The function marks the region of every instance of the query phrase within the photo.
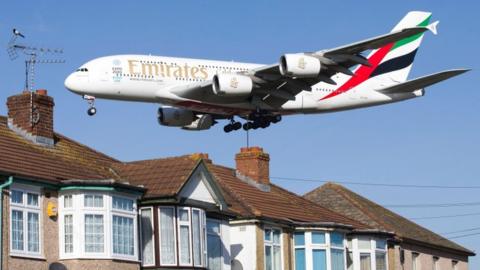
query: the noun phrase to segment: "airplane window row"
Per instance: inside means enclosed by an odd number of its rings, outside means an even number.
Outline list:
[[[233,67],[227,67],[208,65],[198,65],[199,67],[208,68],[222,69],[235,70],[242,71],[246,71],[249,70],[245,68]],[[140,63],[151,64],[161,64],[173,66],[180,66],[176,63],[169,63],[161,61],[157,62],[158,61],[140,61]]]

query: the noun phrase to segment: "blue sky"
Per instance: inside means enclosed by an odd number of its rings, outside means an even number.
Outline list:
[[[65,65],[40,65],[37,70],[37,88],[46,88],[55,99],[55,127],[57,131],[124,161],[179,155],[194,152],[207,152],[216,163],[233,166],[235,153],[247,143],[244,131],[224,135],[220,125],[205,132],[191,132],[159,126],[156,121],[157,105],[99,100],[97,104],[98,112],[94,118],[86,115],[87,104],[79,97],[65,90],[63,83],[66,76],[83,63],[95,57],[114,54],[133,53],[266,63],[274,63],[284,53],[316,50],[334,47],[388,32],[409,10],[424,10],[433,12],[433,20],[441,20],[438,37],[427,33],[411,73],[411,78],[450,68],[464,67],[473,68],[471,72],[429,88],[425,97],[396,104],[331,114],[287,117],[280,123],[265,130],[250,132],[251,145],[260,145],[271,154],[271,176],[343,181],[429,185],[480,185],[480,128],[479,124],[480,106],[478,45],[480,41],[478,14],[480,7],[476,1],[268,1],[20,1],[3,1],[0,7],[0,44],[7,44],[14,26],[27,36],[27,42],[40,46],[64,48]],[[381,204],[441,203],[478,202],[479,189],[432,189],[394,188],[348,185],[351,189]],[[5,101],[7,97],[20,92],[23,87],[23,61],[10,61],[5,51],[0,51],[0,100]],[[416,221],[438,233],[480,226],[480,215]],[[402,208],[394,210],[407,217],[419,217],[480,212],[479,205],[468,207],[432,208]],[[275,183],[302,195],[322,183],[274,180]],[[480,253],[480,234],[455,240]],[[480,259],[472,258],[471,269],[480,268]],[[0,114],[6,115],[6,106],[0,106]]]

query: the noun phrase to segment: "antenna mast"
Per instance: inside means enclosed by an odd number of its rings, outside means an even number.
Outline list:
[[[23,53],[26,57],[25,62],[25,90],[33,91],[34,84],[35,80],[35,68],[36,64],[54,64],[65,63],[65,60],[61,59],[37,59],[48,54],[62,54],[64,50],[60,49],[54,49],[39,47],[35,47],[23,44],[17,43],[17,37],[25,38],[25,36],[16,29],[13,29],[13,35],[8,44],[7,50],[10,60],[14,60],[18,58],[19,54],[18,53],[19,51]]]

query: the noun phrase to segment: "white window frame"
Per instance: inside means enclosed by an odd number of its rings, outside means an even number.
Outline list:
[[[313,269],[313,250],[321,250],[325,251],[325,255],[326,269],[331,270],[332,268],[331,250],[334,249],[343,251],[344,269],[347,269],[347,263],[346,259],[347,253],[347,241],[345,233],[342,231],[318,230],[299,230],[295,232],[304,232],[305,241],[304,245],[294,245],[294,249],[305,249],[305,269],[309,270]],[[331,239],[331,233],[339,233],[343,235],[342,247],[333,245]],[[325,234],[325,243],[313,243],[313,233],[318,233],[316,232]]]
[[[304,239],[304,244],[302,245],[297,245],[295,242],[294,233],[293,235],[293,239],[292,239],[294,247],[293,261],[293,268],[295,269],[296,264],[295,260],[296,260],[295,254],[295,250],[298,249],[302,249],[304,250],[305,262],[305,269],[308,269],[307,252],[307,248],[306,233],[308,232],[304,231],[295,231],[303,233]]]
[[[412,268],[410,269],[415,270],[420,270],[421,268],[418,262],[419,262],[420,253],[416,252],[411,252],[411,256],[412,258],[411,263],[412,261]]]
[[[361,235],[359,236],[354,236],[350,238],[352,243],[352,248],[348,250],[351,251],[353,256],[353,269],[360,269],[360,254],[370,254],[370,270],[376,270],[376,252],[383,252],[385,255],[385,261],[386,269],[388,270],[388,246],[387,239],[366,235]],[[370,244],[370,248],[360,248],[359,240],[367,240]],[[384,249],[377,249],[376,240],[380,240],[385,242]]]
[[[336,231],[329,231],[327,235],[328,240],[327,244],[329,248],[328,247],[327,256],[327,269],[331,269],[332,268],[332,264],[331,255],[332,257],[331,251],[332,249],[339,250],[343,251],[344,269],[348,268],[347,267],[347,263],[346,259],[347,255],[347,251],[346,247],[347,245],[346,241],[346,236],[344,232]],[[337,246],[333,245],[331,239],[331,235],[334,233],[342,234],[343,238],[342,243],[342,247]]]
[[[193,263],[195,267],[205,267],[206,263],[204,254],[206,253],[206,243],[205,238],[206,220],[205,211],[201,209],[197,208],[192,208],[191,213],[191,235],[192,243],[191,241],[192,259]],[[199,217],[199,227],[200,247],[200,260],[201,260],[200,264],[196,264],[194,256],[194,247],[193,240],[194,242],[193,235],[193,212],[196,212],[194,211],[198,211]]]
[[[117,192],[104,191],[70,190],[68,191],[60,192],[59,197],[59,231],[59,250],[60,259],[118,259],[132,261],[139,261],[138,252],[138,224],[137,197]],[[133,219],[134,252],[133,256],[113,253],[113,215],[129,217]],[[90,214],[103,216],[103,225],[104,247],[103,252],[85,252],[85,216]],[[73,215],[73,253],[65,253],[65,230],[64,215]],[[125,198],[133,200],[133,211],[129,211],[113,209],[113,196]],[[102,195],[103,203],[103,207],[85,207],[85,195]],[[72,196],[72,207],[64,208],[65,196]]]
[[[9,228],[10,238],[9,244],[10,250],[10,255],[15,256],[27,257],[36,258],[43,258],[43,225],[42,207],[43,199],[41,195],[40,188],[38,187],[23,185],[15,185],[10,188],[10,198],[9,202],[10,208],[9,214],[10,220]],[[13,250],[13,233],[11,224],[12,220],[12,214],[13,210],[20,211],[22,212],[23,224],[23,250]],[[33,213],[38,215],[38,223],[39,227],[38,232],[38,237],[39,245],[38,252],[34,252],[28,251],[28,213]],[[22,192],[22,204],[12,203],[12,194],[13,190]],[[38,195],[38,205],[34,206],[28,205],[27,197],[28,197],[28,193]]]
[[[264,252],[264,269],[266,269],[266,253],[265,251],[267,246],[271,246],[272,255],[271,260],[272,258],[272,265],[273,267],[274,253],[274,247],[279,245],[280,249],[280,268],[279,270],[283,270],[284,266],[283,243],[283,231],[280,227],[265,226],[263,230],[264,248],[263,246]],[[280,242],[279,244],[275,244],[273,238],[273,231],[277,229],[280,233]],[[265,231],[269,229],[270,231],[271,229],[271,240],[267,242],[267,240],[265,240]],[[278,269],[275,269],[273,270],[277,270]]]
[[[189,207],[177,207],[177,224],[178,236],[177,240],[178,244],[178,265],[181,266],[193,266],[193,251],[192,230],[192,221],[191,208]],[[189,232],[189,253],[190,260],[188,264],[182,264],[181,259],[181,252],[182,246],[180,238],[181,236],[181,226],[188,226]],[[187,210],[189,219],[188,221],[181,221],[180,218],[180,211],[183,210]]]
[[[156,264],[156,257],[155,240],[155,236],[154,217],[155,217],[154,213],[154,209],[151,205],[150,207],[141,207],[139,210],[139,214],[138,212],[139,219],[141,219],[141,213],[143,210],[147,210],[147,209],[151,211],[151,222],[152,234],[151,238],[152,242],[152,247],[153,255],[152,253],[153,259],[153,264],[144,264],[143,259],[143,243],[142,241],[143,237],[140,237],[139,247],[141,256],[140,258],[142,266],[155,266]],[[140,223],[140,231],[143,232],[142,224],[141,220]]]
[[[138,240],[138,234],[137,223],[138,225],[137,217],[138,217],[136,209],[137,209],[136,200],[131,197],[123,196],[120,194],[112,194],[109,198],[109,204],[111,208],[111,213],[110,217],[111,223],[109,224],[111,231],[110,235],[111,237],[111,253],[113,258],[128,260],[137,260]],[[133,255],[127,254],[120,254],[114,253],[113,232],[113,216],[117,216],[124,217],[132,219],[133,223]],[[133,204],[131,211],[127,210],[113,208],[113,199],[114,197],[131,200]],[[152,214],[153,216],[153,211]]]
[[[177,236],[177,212],[175,207],[173,206],[159,206],[158,209],[158,227],[159,243],[161,243],[162,239],[161,230],[160,225],[161,227],[161,214],[160,212],[161,208],[168,208],[172,209],[173,216],[172,221],[173,219],[174,237],[174,258],[175,262],[172,264],[168,264],[163,262],[160,253],[160,258],[159,258],[161,267],[162,266],[177,266],[179,262],[177,260],[179,248],[178,249],[179,244],[179,240]],[[159,252],[161,252],[161,244],[159,244]]]

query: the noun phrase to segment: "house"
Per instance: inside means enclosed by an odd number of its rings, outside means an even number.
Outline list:
[[[389,239],[388,244],[389,270],[441,269],[464,270],[468,269],[468,257],[476,255],[473,252],[415,223],[385,208],[338,184],[332,183],[327,183],[318,188],[306,193],[304,197],[318,204],[336,212],[378,229],[393,232],[395,237]],[[362,268],[363,258],[362,242],[352,241],[352,250],[354,254],[352,266],[355,265],[352,269],[376,269],[372,266],[369,268]]]
[[[230,168],[215,164],[204,152],[175,157],[123,162],[94,150],[55,132],[53,128],[53,99],[42,91],[26,92],[7,98],[8,117],[0,117],[0,175],[1,203],[1,269],[143,269],[282,270],[344,270],[354,265],[354,269],[391,269],[395,258],[390,256],[392,243],[397,243],[399,238],[394,230],[361,220],[346,213],[340,213],[282,188],[270,182],[269,173],[270,156],[259,147],[242,148],[235,157],[236,167]],[[362,263],[368,262],[373,268],[356,268],[358,253]],[[367,240],[370,246],[363,245],[360,253],[355,247]],[[459,260],[461,268],[468,260],[468,256]]]

